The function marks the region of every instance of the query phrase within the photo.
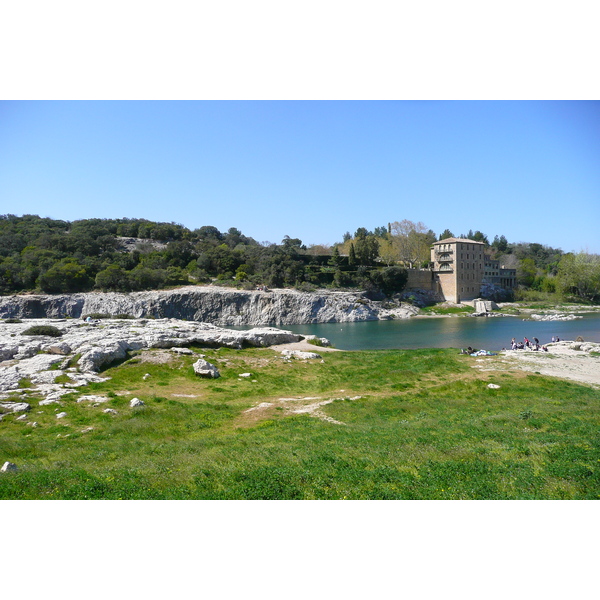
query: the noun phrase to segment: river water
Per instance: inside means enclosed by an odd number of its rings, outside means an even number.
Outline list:
[[[526,320],[516,317],[430,317],[399,320],[358,322],[354,323],[333,323],[277,326],[301,334],[312,334],[329,339],[336,348],[347,350],[407,348],[465,348],[469,346],[474,348],[496,351],[509,347],[512,336],[521,342],[525,336],[531,340],[536,336],[543,345],[551,341],[553,335],[565,340],[575,340],[579,335],[586,341],[600,343],[600,314],[586,314],[580,319],[569,321],[555,321],[545,322]]]

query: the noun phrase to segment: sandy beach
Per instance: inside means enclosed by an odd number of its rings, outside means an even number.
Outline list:
[[[600,388],[600,344],[586,342],[562,341],[548,344],[548,352],[527,350],[505,350],[492,360],[480,359],[476,367],[482,370],[491,371],[502,371],[516,368],[526,371],[536,372],[545,375],[567,379],[591,385]]]

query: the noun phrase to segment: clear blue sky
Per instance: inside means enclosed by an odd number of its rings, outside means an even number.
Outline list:
[[[360,227],[372,228],[403,219],[422,222],[437,234],[448,228],[456,235],[481,229],[490,239],[503,234],[511,241],[537,242],[570,251],[600,252],[600,102],[556,101],[230,101],[35,102],[5,101],[0,103],[0,214],[34,214],[59,219],[138,217],[180,223],[192,229],[211,224],[224,231],[233,226],[259,241],[280,242],[285,235],[302,239],[305,244],[332,243]]]

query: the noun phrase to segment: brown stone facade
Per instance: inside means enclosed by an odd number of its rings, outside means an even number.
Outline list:
[[[434,290],[443,296],[446,301],[457,303],[474,300],[479,297],[480,287],[484,279],[486,258],[484,252],[484,243],[468,239],[448,238],[434,243],[431,250],[431,259],[433,267]]]

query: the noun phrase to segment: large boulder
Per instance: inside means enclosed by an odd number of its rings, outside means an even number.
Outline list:
[[[202,377],[213,378],[217,378],[221,376],[218,370],[215,366],[203,359],[200,359],[193,364],[194,372],[198,375]]]
[[[132,347],[126,340],[118,340],[105,345],[100,342],[94,347],[81,356],[79,363],[79,368],[83,371],[97,371],[103,366],[126,357],[127,351]]]

